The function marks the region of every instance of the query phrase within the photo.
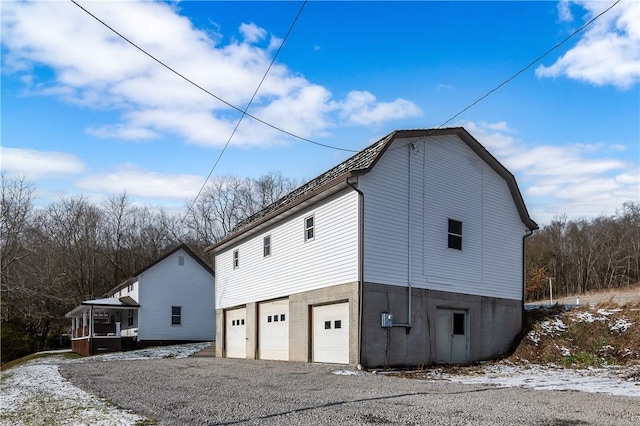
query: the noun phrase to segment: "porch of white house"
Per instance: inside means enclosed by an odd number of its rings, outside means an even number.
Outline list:
[[[72,340],[72,351],[81,355],[87,356],[105,352],[116,352],[136,348],[137,316],[137,311],[140,305],[129,296],[118,298],[110,298],[84,301],[65,316],[72,320],[71,332]]]

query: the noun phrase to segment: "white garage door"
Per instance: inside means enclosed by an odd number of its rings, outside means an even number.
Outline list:
[[[336,304],[313,307],[312,315],[313,317],[313,361],[317,362],[349,364],[349,303],[340,303]]]
[[[259,303],[259,359],[284,360],[289,360],[289,301],[288,299],[276,301]]]
[[[225,325],[226,357],[233,358],[246,358],[246,308],[240,308],[226,311]]]

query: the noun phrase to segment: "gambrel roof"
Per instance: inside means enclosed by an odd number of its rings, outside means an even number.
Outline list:
[[[407,138],[414,138],[449,135],[456,135],[506,181],[522,221],[530,230],[538,229],[538,225],[530,218],[514,176],[469,133],[462,127],[449,128],[404,130],[398,130],[391,133],[336,166],[304,184],[268,206],[238,223],[230,233],[220,241],[206,248],[205,252],[226,246],[231,242],[245,233],[288,211],[328,190],[346,182],[348,178],[365,174],[371,170],[387,149],[395,140]]]

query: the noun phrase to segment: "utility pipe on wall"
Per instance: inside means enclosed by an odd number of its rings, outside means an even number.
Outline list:
[[[405,327],[408,334],[412,326],[412,290],[411,281],[412,259],[412,244],[411,240],[412,222],[412,203],[411,170],[411,156],[412,152],[418,153],[418,149],[416,143],[411,143],[407,145],[408,149],[408,164],[407,168],[408,172],[407,178],[408,196],[408,205],[407,212],[408,210],[407,233],[407,254],[408,258],[407,263],[407,289],[408,293],[407,306],[407,323],[394,323],[393,327]]]

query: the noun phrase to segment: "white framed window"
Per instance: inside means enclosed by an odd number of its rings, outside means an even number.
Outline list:
[[[315,236],[315,226],[314,215],[307,217],[304,220],[304,233],[305,241],[313,240]]]
[[[129,293],[133,291],[133,287],[134,285],[135,284],[132,283],[128,284],[127,289],[127,290]]]
[[[234,250],[233,253],[233,268],[236,269],[239,267],[239,250]]]
[[[448,248],[460,250],[462,249],[462,222],[452,219],[448,219]]]
[[[270,235],[268,235],[263,238],[263,257],[267,257],[271,255],[271,239]]]
[[[171,324],[174,325],[181,325],[181,306],[172,306],[171,309]]]

